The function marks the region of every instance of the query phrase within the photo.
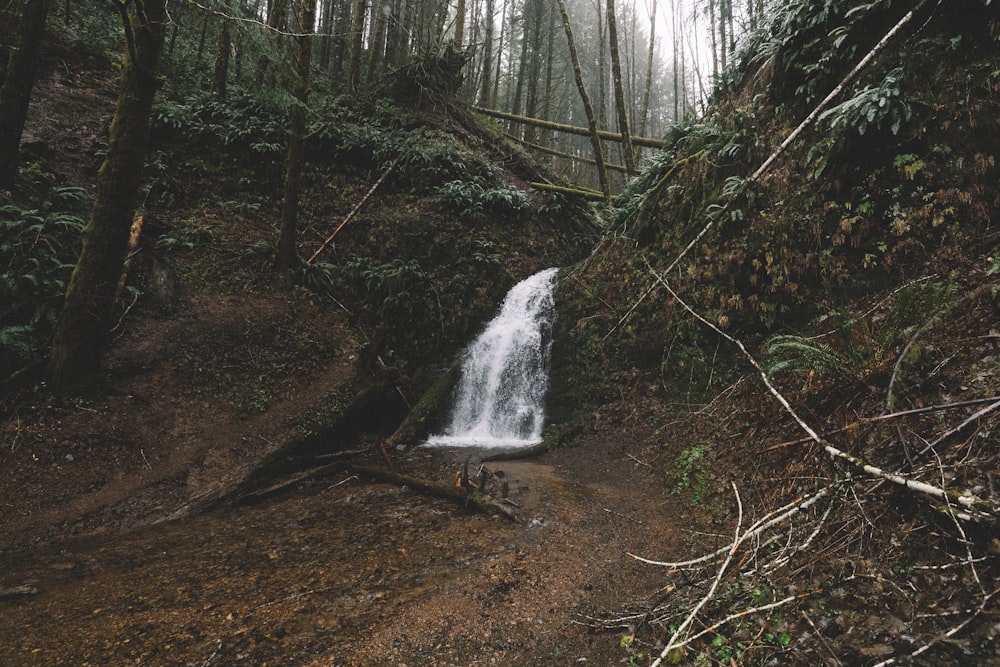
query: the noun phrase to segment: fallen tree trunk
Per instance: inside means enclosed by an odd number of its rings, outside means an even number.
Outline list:
[[[379,468],[363,465],[353,465],[348,467],[352,473],[369,477],[375,480],[405,486],[418,492],[454,502],[486,512],[499,514],[519,523],[523,523],[524,519],[511,507],[503,503],[489,498],[480,493],[468,493],[464,487],[451,485],[411,476]]]
[[[495,110],[487,109],[480,107],[473,107],[473,110],[484,115],[550,130],[581,136],[590,136],[590,129],[565,124],[517,115]],[[644,137],[633,137],[631,139],[633,145],[654,148],[663,148],[667,145],[665,141]],[[624,141],[621,135],[600,129],[597,133],[600,139],[620,143]]]
[[[451,366],[423,395],[410,411],[396,430],[380,444],[381,449],[386,452],[400,445],[404,446],[413,444],[417,439],[427,434],[432,419],[438,415],[443,402],[450,398],[452,390],[457,383],[461,375],[461,366],[456,363]]]
[[[601,200],[605,199],[604,194],[597,191],[587,189],[580,187],[570,187],[538,182],[530,182],[529,186],[536,189],[543,190],[584,197],[588,199]]]
[[[507,134],[508,138],[519,143],[532,150],[559,157],[591,165],[596,167],[597,162],[593,159],[575,155],[523,140],[517,137]],[[627,173],[626,167],[622,165],[610,163],[605,163],[605,168],[623,173]]]

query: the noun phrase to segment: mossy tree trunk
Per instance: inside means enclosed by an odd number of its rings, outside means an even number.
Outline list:
[[[636,172],[633,146],[629,126],[622,80],[622,73],[615,7],[615,0],[606,0],[606,7],[613,82],[617,118],[619,130],[622,137],[622,151],[623,159],[629,177],[634,176]]]
[[[232,39],[228,19],[224,19],[219,31],[211,91],[216,97],[223,100],[227,99],[227,84],[229,75],[230,59],[232,48]]]
[[[303,0],[300,14],[296,40],[296,76],[293,93],[295,100],[290,112],[289,140],[284,181],[281,226],[277,247],[275,266],[276,271],[287,276],[298,265],[297,248],[299,193],[304,160],[304,148],[306,129],[306,109],[308,104],[312,33],[315,18],[316,0]]]
[[[114,300],[128,241],[140,184],[140,175],[148,148],[151,108],[158,85],[156,71],[164,40],[165,0],[134,0],[128,5],[118,4],[125,22],[127,45],[122,71],[121,89],[110,131],[107,155],[98,175],[94,202],[83,236],[82,250],[68,286],[64,305],[54,336],[51,352],[51,378],[56,388],[74,390],[96,381],[101,357],[106,349],[114,312]]]
[[[0,94],[0,188],[7,189],[13,187],[19,164],[19,149],[28,108],[40,61],[40,49],[50,0],[26,0],[23,10],[19,43],[11,49]]]

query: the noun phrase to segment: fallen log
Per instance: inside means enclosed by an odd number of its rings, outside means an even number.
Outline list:
[[[350,472],[368,477],[375,480],[403,486],[424,494],[450,501],[488,513],[498,514],[518,523],[525,523],[524,519],[509,505],[491,498],[481,493],[468,493],[462,485],[455,486],[365,465],[356,464],[348,466]]]
[[[586,128],[512,114],[480,107],[473,107],[473,111],[496,118],[556,131],[582,136],[590,136],[590,130]],[[666,141],[643,137],[631,137],[633,145],[654,148],[665,148]],[[607,131],[599,130],[597,134],[600,139],[622,143],[623,139],[620,134]]]

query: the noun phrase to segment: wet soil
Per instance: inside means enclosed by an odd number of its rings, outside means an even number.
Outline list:
[[[5,557],[3,584],[36,588],[37,593],[1,603],[18,619],[19,631],[0,640],[0,664],[376,665],[569,664],[615,664],[624,654],[615,635],[592,632],[588,618],[602,614],[624,597],[651,594],[648,572],[626,556],[626,551],[670,545],[670,510],[638,490],[642,471],[624,456],[604,460],[603,480],[582,481],[547,456],[538,462],[493,463],[509,483],[509,499],[525,519],[523,525],[386,484],[371,484],[347,472],[309,481],[279,498],[102,538],[55,544]],[[417,450],[409,467],[440,468],[450,474],[455,455]],[[633,492],[609,481],[633,478]]]

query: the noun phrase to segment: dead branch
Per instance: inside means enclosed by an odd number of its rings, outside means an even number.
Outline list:
[[[682,646],[688,642],[677,642],[678,638],[685,633],[687,629],[693,622],[697,614],[714,596],[715,592],[733,557],[738,550],[743,538],[741,534],[743,515],[743,507],[736,483],[732,484],[738,508],[738,513],[734,539],[728,550],[727,556],[720,567],[707,593],[702,599],[689,613],[685,619],[676,629],[658,658],[652,663],[651,667],[658,667],[671,651]]]
[[[317,249],[305,264],[311,265],[322,251],[332,242],[335,237],[341,230],[357,213],[399,163],[405,154],[405,152],[401,152],[389,165],[379,178],[374,184],[348,214],[338,226]]]
[[[977,399],[973,399],[951,403],[928,406],[869,417],[865,417],[833,430],[824,432],[823,437],[826,437],[854,429],[862,425],[904,417],[967,407],[1000,401],[1000,396],[994,396]],[[812,442],[812,437],[805,437],[776,444],[763,449],[763,453],[790,446]]]
[[[29,585],[22,585],[0,590],[0,600],[11,600],[18,599],[35,595],[39,593],[39,589],[37,587]]]
[[[743,536],[744,540],[757,537],[772,527],[789,519],[797,513],[805,510],[830,493],[831,487],[827,486],[811,496],[797,499],[776,510],[770,512],[747,529]],[[670,562],[656,561],[644,558],[631,553],[625,554],[630,557],[643,563],[675,569],[686,568],[705,563],[713,560],[727,551],[731,547],[727,546],[697,558],[685,561]]]
[[[870,464],[859,458],[841,450],[822,437],[810,426],[801,417],[771,381],[763,367],[738,339],[724,332],[695,311],[677,295],[660,273],[647,264],[650,271],[671,296],[691,315],[737,347],[758,373],[768,390],[810,438],[824,449],[832,458],[849,462],[855,468],[874,477],[878,477],[913,491],[944,501],[948,499],[964,508],[956,515],[965,520],[988,520],[992,521],[996,519],[993,507],[988,503],[972,495],[962,494],[888,472]]]
[[[431,496],[454,502],[466,507],[473,507],[484,512],[502,515],[518,523],[524,523],[524,519],[508,505],[490,498],[482,494],[470,494],[461,486],[454,486],[365,465],[350,465],[350,471],[356,474],[364,475],[373,479],[406,487]]]
[[[564,152],[534,143],[509,134],[504,134],[508,139],[518,143],[532,150],[546,154],[574,161],[596,166],[596,160]],[[622,165],[610,163],[605,163],[605,168],[624,173],[626,172],[626,167]]]
[[[605,197],[603,193],[585,188],[581,186],[572,187],[562,186],[547,183],[537,182],[530,182],[528,185],[533,188],[541,190],[573,195],[584,197],[588,199],[599,200],[603,201]]]
[[[912,459],[919,459],[929,452],[934,450],[937,445],[953,435],[961,431],[969,425],[977,421],[982,417],[999,408],[1000,408],[1000,401],[996,401],[990,405],[979,410],[968,417],[956,426],[948,430],[933,441],[915,455]],[[905,470],[911,466],[909,460],[901,470]]]

